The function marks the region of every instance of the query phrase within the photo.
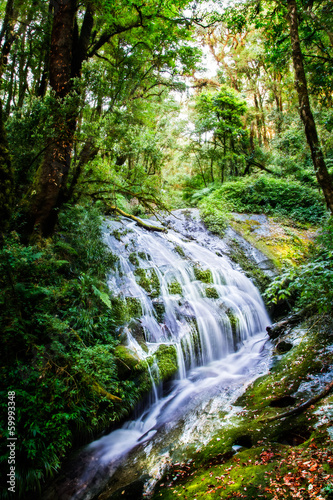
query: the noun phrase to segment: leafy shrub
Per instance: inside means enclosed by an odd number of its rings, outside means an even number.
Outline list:
[[[213,192],[205,197],[200,201],[198,205],[200,209],[200,213],[201,217],[205,224],[208,230],[223,237],[223,235],[228,226],[228,220],[227,213],[221,206],[221,202],[219,205],[216,201],[215,192]]]
[[[262,213],[273,215],[278,215],[288,217],[300,222],[305,222],[318,223],[325,214],[326,210],[322,196],[316,190],[297,181],[276,178],[265,176],[261,176],[256,178],[244,178],[226,183],[212,193],[208,197],[210,205],[217,207],[220,211],[222,206],[229,210],[237,212]]]

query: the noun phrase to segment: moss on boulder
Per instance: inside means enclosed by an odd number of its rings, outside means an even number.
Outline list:
[[[172,281],[172,282],[168,284],[168,289],[170,294],[175,295],[180,294],[181,296],[182,292],[182,288],[181,284],[177,281]]]
[[[200,266],[196,266],[192,269],[194,269],[194,274],[196,279],[203,282],[204,283],[208,284],[213,283],[213,279],[211,271],[209,269],[205,270],[199,267]]]
[[[169,345],[161,344],[155,354],[158,366],[161,379],[164,381],[171,379],[178,369],[177,356],[176,349],[174,345]]]
[[[207,299],[208,298],[218,299],[219,297],[219,295],[215,287],[207,287],[205,291]]]

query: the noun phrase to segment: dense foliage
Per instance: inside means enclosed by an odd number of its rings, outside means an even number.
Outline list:
[[[74,444],[86,440],[126,414],[147,388],[143,378],[140,384],[135,383],[134,378],[140,376],[142,368],[138,367],[125,377],[114,349],[119,342],[118,325],[126,320],[126,306],[110,296],[105,281],[106,273],[115,262],[115,258],[101,240],[101,219],[97,210],[80,207],[66,209],[61,215],[59,227],[52,241],[46,241],[43,247],[21,245],[17,233],[11,233],[5,241],[1,253],[1,293],[0,298],[2,342],[1,357],[1,377],[4,389],[1,393],[1,429],[7,429],[7,392],[13,389],[16,393],[17,414],[16,433],[21,439],[17,442],[16,467],[20,494],[38,489],[45,478],[54,474],[68,449]],[[7,449],[2,456],[4,471],[7,467]]]

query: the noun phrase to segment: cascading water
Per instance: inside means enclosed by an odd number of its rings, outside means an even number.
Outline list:
[[[156,381],[158,377],[158,368],[156,364],[149,367],[152,384],[152,393],[147,407],[136,420],[129,421],[121,428],[90,444],[87,449],[94,466],[90,465],[77,483],[76,492],[69,498],[89,500],[103,487],[92,488],[92,483],[107,483],[132,449],[143,446],[148,475],[160,474],[167,460],[161,461],[162,451],[148,459],[148,453],[154,444],[161,447],[161,441],[166,445],[168,432],[181,425],[177,441],[185,446],[189,435],[195,440],[195,435],[203,431],[210,417],[200,420],[200,408],[212,408],[212,400],[216,404],[230,403],[258,371],[263,359],[263,348],[266,341],[265,328],[270,322],[259,293],[254,284],[233,266],[225,255],[226,251],[224,242],[206,232],[200,222],[191,219],[191,234],[187,234],[189,224],[184,214],[178,211],[178,219],[169,218],[177,227],[177,231],[171,229],[166,233],[150,232],[137,226],[133,221],[124,219],[120,222],[108,221],[105,233],[105,239],[112,252],[119,256],[118,268],[107,278],[111,293],[139,302],[141,309],[140,323],[144,331],[148,353],[142,348],[129,330],[125,328],[127,348],[140,359],[151,356],[162,342],[174,346],[177,352],[178,372],[168,393],[163,395]],[[147,492],[154,482],[151,478],[147,483]]]

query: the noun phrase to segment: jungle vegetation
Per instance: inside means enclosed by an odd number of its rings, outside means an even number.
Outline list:
[[[145,386],[138,387],[133,378],[123,378],[117,364],[118,327],[130,317],[131,310],[110,297],[104,277],[117,258],[108,252],[101,239],[101,218],[120,209],[131,215],[144,216],[176,208],[199,207],[209,229],[221,234],[231,212],[263,213],[294,226],[321,228],[306,260],[296,267],[287,267],[265,293],[272,303],[286,298],[295,310],[314,305],[322,312],[331,311],[333,287],[333,107],[333,6],[329,0],[238,0],[225,7],[222,2],[156,1],[110,0],[0,0],[0,243],[1,409],[1,435],[6,436],[6,392],[13,389],[22,402],[17,413],[17,433],[24,437],[17,447],[17,471],[21,498],[28,492],[37,495],[45,481],[56,473],[70,448],[91,438],[97,432],[126,416],[143,394]],[[210,72],[208,77],[202,53],[209,57]],[[6,470],[7,449],[0,452]]]

